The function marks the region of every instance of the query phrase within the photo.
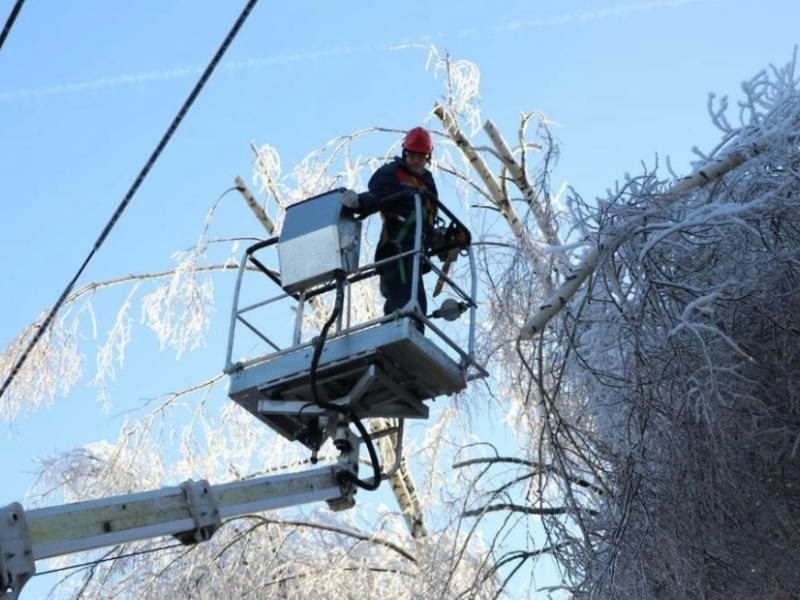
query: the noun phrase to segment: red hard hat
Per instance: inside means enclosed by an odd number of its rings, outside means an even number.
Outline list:
[[[430,133],[422,127],[415,127],[408,131],[403,141],[402,146],[406,151],[415,152],[426,154],[430,154],[433,149],[433,142]]]

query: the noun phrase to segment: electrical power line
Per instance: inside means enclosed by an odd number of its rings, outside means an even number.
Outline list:
[[[186,544],[177,543],[158,547],[141,550],[114,556],[108,556],[92,561],[69,565],[40,572],[34,573],[34,577],[47,575],[68,570],[73,570],[85,567],[92,567],[105,562],[112,562],[121,559],[172,549],[179,547],[186,548]]]
[[[33,349],[49,328],[58,312],[91,259],[103,243],[137,191],[143,181],[175,132],[188,111],[220,61],[258,0],[249,0],[242,12],[176,116],[161,140],[103,230],[83,263],[48,314],[30,342],[14,365],[8,376],[0,389],[0,399],[21,369]],[[19,0],[18,6],[23,2]]]
[[[17,0],[17,1],[10,14],[3,29],[0,33],[0,49],[1,49],[19,13],[21,8],[24,3],[24,0]]]

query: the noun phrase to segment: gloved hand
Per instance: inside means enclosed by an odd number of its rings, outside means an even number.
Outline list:
[[[341,203],[346,207],[356,210],[360,208],[360,205],[358,197],[358,193],[352,190],[348,189],[342,193],[341,199]]]

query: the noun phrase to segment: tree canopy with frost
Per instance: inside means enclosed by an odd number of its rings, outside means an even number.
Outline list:
[[[800,136],[800,85],[794,63],[760,73],[744,83],[735,119],[726,98],[709,100],[710,121],[721,131],[719,145],[699,155],[694,174],[683,179],[654,165],[617,183],[603,198],[587,199],[550,181],[561,150],[545,114],[523,113],[512,144],[480,111],[477,66],[433,54],[432,63],[446,90],[428,117],[438,145],[432,169],[471,226],[481,269],[480,359],[493,376],[456,397],[407,446],[402,477],[391,482],[403,499],[397,508],[377,504],[361,493],[358,508],[346,513],[284,511],[229,520],[208,544],[149,552],[164,547],[158,540],[92,553],[90,564],[67,574],[54,592],[68,598],[258,597],[275,598],[387,597],[416,599],[534,597],[542,586],[552,598],[644,599],[796,597],[800,592],[798,557],[800,409],[796,400],[800,357],[799,329],[794,323],[800,296]],[[200,348],[215,307],[215,288],[230,284],[240,232],[212,239],[215,214],[234,187],[213,204],[195,247],[175,255],[175,269],[86,285],[68,298],[55,323],[0,403],[0,414],[8,422],[65,396],[78,381],[90,381],[105,402],[112,402],[112,382],[133,336],[136,306],[162,346],[179,354]],[[96,441],[43,461],[33,502],[35,506],[144,490],[194,476],[222,482],[305,465],[307,458],[225,399],[222,373],[208,373],[187,389],[164,395],[127,420],[115,442]],[[284,174],[278,148],[255,144],[254,180],[265,199],[259,210],[263,227],[279,231],[286,206],[336,186],[362,189],[368,176],[397,150],[401,128],[373,127],[330,141]],[[81,335],[99,338],[97,302],[111,289],[125,289],[90,368]],[[0,376],[4,377],[37,328],[34,322],[0,355]],[[559,571],[558,581],[538,584],[536,566],[548,558]],[[364,318],[373,315],[377,304],[375,285],[362,286]],[[496,422],[503,442],[481,436],[477,421]],[[324,322],[328,308],[323,301],[314,307],[317,324]],[[424,521],[425,535],[410,536],[408,524]]]

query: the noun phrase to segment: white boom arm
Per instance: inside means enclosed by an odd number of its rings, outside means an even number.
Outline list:
[[[325,500],[334,511],[353,507],[355,486],[340,476],[345,471],[355,473],[358,451],[343,453],[338,464],[304,472],[276,475],[212,486],[205,481],[187,481],[176,487],[27,511],[17,502],[0,509],[0,599],[16,600],[23,586],[35,573],[35,561],[127,542],[171,535],[186,544],[209,540],[224,518],[293,506]]]

